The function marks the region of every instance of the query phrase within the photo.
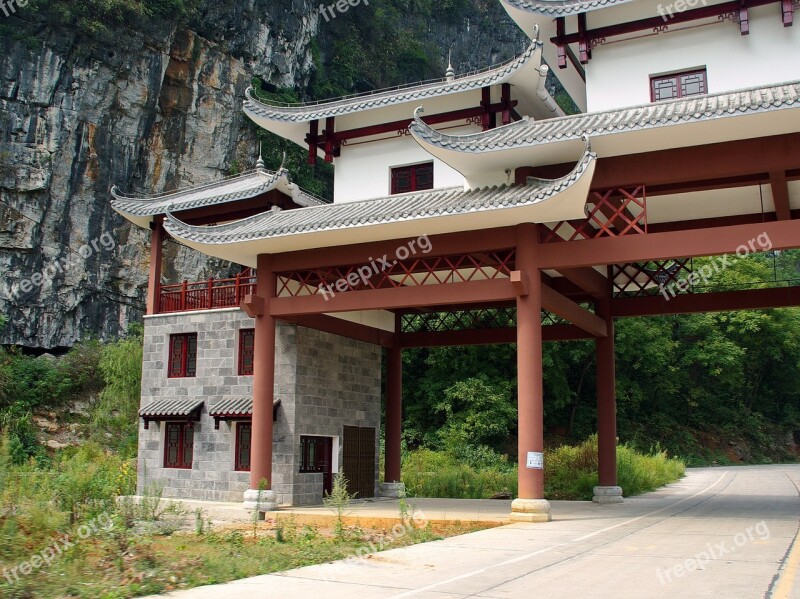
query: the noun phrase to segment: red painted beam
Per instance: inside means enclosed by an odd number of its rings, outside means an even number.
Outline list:
[[[791,220],[705,229],[659,233],[546,244],[540,246],[539,265],[541,269],[554,269],[651,261],[682,257],[710,256],[736,252],[737,248],[766,233],[772,243],[772,250],[800,248],[800,221]]]
[[[778,220],[787,220],[791,219],[791,213],[789,191],[788,183],[785,171],[775,171],[770,173],[770,181],[775,209]]]
[[[583,40],[588,42],[645,31],[660,31],[666,26],[675,25],[705,19],[715,18],[728,13],[738,13],[742,7],[751,8],[781,2],[783,0],[745,0],[741,2],[737,0],[733,0],[721,4],[709,5],[690,10],[679,12],[672,12],[659,16],[586,30],[583,35],[579,32],[564,35],[551,38],[551,42],[559,46],[567,44],[579,43]]]
[[[411,333],[404,333],[397,336],[398,344],[405,348],[428,347],[444,347],[507,344],[513,344],[517,342],[517,333],[515,327],[499,329]],[[563,324],[542,326],[543,341],[565,341],[589,339],[594,337],[576,326]]]
[[[542,307],[547,310],[567,320],[587,332],[596,337],[605,337],[608,333],[608,328],[604,320],[594,314],[586,310],[573,301],[560,294],[546,285],[542,285]]]
[[[327,300],[320,294],[309,296],[273,298],[270,305],[271,316],[282,319],[292,316],[382,309],[389,310],[414,307],[429,307],[456,304],[466,304],[509,300],[515,297],[514,290],[509,280],[485,280],[468,282],[437,285],[429,285],[388,289],[381,289],[338,293]]]
[[[598,298],[607,297],[610,292],[610,281],[603,275],[593,268],[581,268],[571,269],[565,268],[558,271],[563,277],[590,295]]]
[[[593,189],[625,188],[645,184],[649,194],[653,186],[683,184],[754,175],[766,180],[769,172],[780,171],[794,171],[800,168],[800,133],[791,133],[786,135],[771,136],[696,146],[602,158],[597,161],[592,184]],[[534,168],[524,167],[517,170],[516,177],[517,183],[524,183],[526,176],[553,178],[565,175],[574,168],[574,163]]]
[[[662,295],[634,298],[618,298],[613,301],[614,317],[634,317],[728,311],[782,308],[800,306],[800,286],[777,288],[677,295],[668,300]]]
[[[308,328],[326,332],[350,339],[384,347],[391,347],[395,341],[395,334],[387,331],[348,321],[323,314],[312,314],[281,319],[285,322]]]
[[[290,272],[300,270],[347,265],[369,264],[371,257],[377,259],[385,254],[390,258],[395,255],[398,248],[409,243],[413,237],[393,240],[306,250],[281,254],[278,262],[281,266],[281,272]],[[436,235],[428,237],[432,247],[429,257],[477,253],[496,250],[510,249],[514,242],[514,226],[501,228]]]

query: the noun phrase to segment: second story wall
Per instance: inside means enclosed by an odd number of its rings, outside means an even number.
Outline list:
[[[393,168],[433,162],[434,169],[433,184],[435,189],[464,185],[464,179],[462,175],[444,163],[428,154],[409,136],[350,146],[343,148],[341,157],[336,159],[334,186],[334,199],[336,203],[349,202],[391,195],[391,172]],[[460,128],[467,132],[469,128]]]
[[[594,47],[592,60],[586,66],[588,112],[594,112],[651,102],[650,76],[706,67],[709,94],[800,79],[800,26],[784,27],[781,21],[780,4],[774,3],[749,10],[750,35],[742,37],[738,23],[727,20],[705,26],[691,27],[695,22],[669,27],[690,27],[655,35],[645,32],[637,39],[615,41]],[[675,6],[667,0],[647,0],[589,14],[589,28],[597,28],[623,20],[628,21],[659,16],[659,10],[669,18],[669,10],[675,13]],[[714,3],[697,0],[695,8]]]

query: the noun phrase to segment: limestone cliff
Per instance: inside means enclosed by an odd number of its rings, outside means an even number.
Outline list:
[[[110,185],[142,193],[155,193],[220,177],[235,164],[249,167],[256,157],[254,128],[241,113],[242,94],[254,75],[277,86],[296,88],[303,96],[314,70],[314,57],[331,60],[333,25],[328,28],[310,0],[228,0],[214,3],[198,0],[200,7],[190,26],[177,27],[163,21],[146,27],[129,26],[117,32],[112,43],[100,43],[72,29],[42,22],[29,25],[34,34],[15,40],[5,35],[0,41],[0,237],[0,311],[9,321],[0,335],[0,343],[47,349],[67,347],[85,336],[114,337],[142,315],[149,254],[147,232],[131,226],[109,208]],[[463,70],[507,58],[522,47],[522,34],[503,15],[496,2],[490,2],[485,14],[427,26],[428,37],[439,42],[442,57],[453,46],[455,63]],[[222,274],[228,266],[209,262],[203,257],[169,242],[166,259],[166,278],[171,281]],[[377,10],[382,2],[374,1],[360,10]],[[486,21],[499,23],[487,32]]]

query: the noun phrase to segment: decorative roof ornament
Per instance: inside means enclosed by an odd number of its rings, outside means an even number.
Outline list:
[[[536,43],[540,42],[539,41],[540,33],[540,27],[538,23],[535,23],[534,25],[532,41]]]
[[[448,57],[448,67],[446,71],[446,79],[449,83],[454,80],[456,75],[455,69],[453,68],[451,59],[452,55],[452,51],[450,51]]]
[[[277,172],[280,173],[284,171],[285,171],[289,170],[285,168],[287,157],[287,153],[284,149],[282,156],[282,160]]]
[[[258,159],[256,163],[256,168],[260,170],[265,170],[265,163],[262,156],[261,143],[259,143],[259,154]]]

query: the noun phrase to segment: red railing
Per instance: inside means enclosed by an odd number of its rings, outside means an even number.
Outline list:
[[[256,290],[256,276],[239,274],[235,278],[223,279],[215,279],[211,278],[206,281],[192,282],[184,281],[180,284],[162,285],[160,290],[159,313],[192,311],[231,307],[238,307],[247,294],[254,294]]]

